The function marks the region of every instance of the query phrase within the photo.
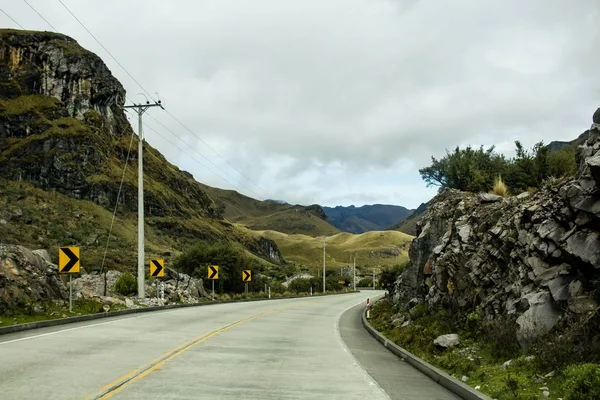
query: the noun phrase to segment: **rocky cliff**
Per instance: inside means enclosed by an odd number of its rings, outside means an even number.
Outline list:
[[[502,318],[515,324],[518,339],[525,344],[548,331],[561,322],[570,323],[598,310],[598,296],[600,286],[600,109],[593,115],[593,125],[586,133],[587,139],[579,146],[578,159],[580,165],[578,178],[573,180],[550,181],[535,194],[525,193],[504,198],[488,194],[479,195],[451,190],[444,190],[432,200],[417,227],[417,236],[411,244],[409,268],[398,278],[392,291],[394,302],[401,307],[423,301],[432,307],[445,307],[464,314],[479,310],[486,319]]]
[[[86,199],[108,208],[114,208],[121,176],[129,146],[132,130],[121,107],[125,101],[125,91],[100,58],[80,47],[73,39],[60,34],[6,30],[0,30],[0,142],[0,174],[6,179],[32,182],[44,189],[53,189],[77,198]],[[146,144],[145,178],[146,182],[146,212],[148,216],[190,216],[200,213],[206,216],[217,217],[213,202],[191,177],[170,164],[155,150]],[[135,138],[130,172],[126,177],[123,189],[123,200],[127,210],[136,211],[137,205],[135,166],[137,162],[137,138]]]
[[[99,57],[79,46],[75,40],[61,34],[0,29],[0,243],[22,244],[34,248],[49,248],[67,243],[84,246],[88,271],[98,268],[110,223],[104,210],[112,212],[116,205],[122,174],[126,171],[118,207],[119,218],[113,234],[113,244],[109,249],[109,266],[121,269],[132,268],[135,257],[134,221],[137,210],[137,140],[122,108],[126,98],[124,89]],[[156,253],[167,258],[197,240],[231,242],[272,263],[283,262],[276,244],[251,232],[243,231],[224,220],[222,213],[200,184],[188,173],[171,164],[156,150],[144,142],[145,207],[149,256]],[[125,165],[131,142],[132,149],[126,170]],[[90,206],[86,201],[91,201],[103,211]]]

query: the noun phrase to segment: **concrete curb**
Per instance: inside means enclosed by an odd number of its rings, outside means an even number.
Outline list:
[[[378,341],[385,347],[393,353],[429,377],[437,383],[449,390],[458,396],[465,400],[492,400],[492,398],[476,390],[433,366],[392,342],[390,341],[370,324],[366,318],[366,311],[362,313],[362,323],[366,330]]]
[[[206,306],[220,304],[237,303],[259,301],[267,301],[302,298],[310,298],[311,296],[292,296],[286,297],[250,299],[215,301],[210,301],[199,303],[170,305],[149,307],[134,309],[121,310],[112,312],[92,314],[72,317],[41,321],[0,327],[0,335],[47,327],[69,324],[125,315],[174,309],[180,308]],[[347,292],[343,293],[337,293],[322,295],[317,295],[312,297],[321,297],[350,294],[356,292]]]

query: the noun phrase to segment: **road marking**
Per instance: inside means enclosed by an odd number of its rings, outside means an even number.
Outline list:
[[[147,317],[151,315],[149,314],[147,315],[142,315],[125,318],[118,319],[105,322],[90,324],[82,326],[72,328],[64,329],[59,329],[59,330],[41,334],[29,336],[21,338],[5,341],[0,341],[0,345],[28,340],[57,334],[81,329],[103,325],[140,318]]]
[[[185,344],[177,347],[165,353],[157,359],[155,359],[146,365],[131,371],[113,381],[99,389],[97,393],[86,396],[84,400],[102,400],[110,398],[127,386],[135,382],[140,380],[152,372],[160,368],[166,363],[174,359],[188,350],[208,339],[218,334],[249,321],[263,317],[267,315],[282,311],[291,307],[289,306],[253,315],[237,321],[212,331],[207,334],[200,336]]]

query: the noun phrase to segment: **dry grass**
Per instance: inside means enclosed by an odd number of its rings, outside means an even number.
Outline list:
[[[401,264],[408,259],[408,249],[413,237],[404,233],[396,231],[372,231],[357,235],[348,233],[340,233],[326,238],[327,248],[326,257],[328,266],[337,268],[349,265],[354,254],[356,254],[357,266],[387,266]],[[325,237],[313,237],[301,234],[291,235],[279,232],[266,230],[257,232],[259,234],[275,241],[280,249],[285,259],[304,265],[313,272],[322,267],[323,247],[323,241]],[[392,255],[389,250],[397,250],[398,255]]]
[[[508,189],[504,182],[503,181],[501,176],[498,176],[495,180],[492,192],[493,193],[500,196],[504,197],[508,195]]]

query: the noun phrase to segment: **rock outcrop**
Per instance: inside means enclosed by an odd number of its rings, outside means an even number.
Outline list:
[[[418,226],[418,236],[413,240],[409,253],[411,261],[409,267],[398,279],[392,291],[394,301],[401,307],[416,297],[432,306],[445,305],[466,312],[479,308],[485,318],[509,317],[516,322],[518,339],[524,344],[551,329],[563,318],[596,310],[599,304],[593,294],[599,288],[600,268],[600,108],[594,115],[594,122],[578,152],[579,174],[576,179],[551,181],[535,194],[524,193],[506,198],[448,190],[444,190],[431,201]]]
[[[63,300],[68,299],[68,293],[65,285],[59,276],[57,266],[52,264],[47,250],[31,250],[22,246],[14,245],[0,245],[0,314],[7,314],[16,310],[22,311],[26,309],[34,307],[36,302],[50,300]]]
[[[123,300],[121,295],[115,291],[115,285],[122,273],[118,271],[108,271],[106,275],[106,282],[103,274],[86,274],[73,280],[74,297],[93,300],[110,305],[117,303],[132,307],[135,303]],[[159,285],[159,294],[161,291],[165,298],[160,304],[168,304],[177,302],[186,303],[195,303],[203,297],[209,297],[204,287],[203,280],[191,277],[183,273],[179,273],[171,268],[166,269],[165,277],[160,280],[162,287]],[[158,304],[155,300],[156,296],[156,279],[146,281],[146,292],[153,304]]]

